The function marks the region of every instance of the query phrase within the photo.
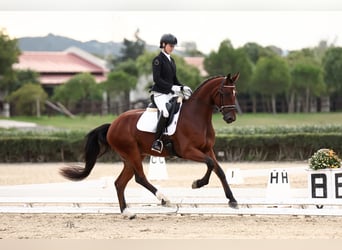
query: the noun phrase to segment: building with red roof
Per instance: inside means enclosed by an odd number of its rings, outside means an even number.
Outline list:
[[[105,61],[77,48],[73,47],[64,51],[50,52],[27,51],[23,51],[19,58],[19,62],[13,65],[14,68],[18,70],[31,70],[39,73],[39,80],[46,91],[51,95],[53,91],[53,88],[64,83],[77,74],[87,72],[93,75],[95,79],[95,81],[99,83],[106,80],[106,77],[109,71]]]
[[[184,57],[184,59],[186,63],[195,67],[199,70],[201,76],[203,77],[207,77],[208,75],[208,74],[204,68],[204,57]]]

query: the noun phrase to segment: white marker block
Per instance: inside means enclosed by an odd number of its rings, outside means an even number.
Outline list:
[[[269,176],[266,195],[266,199],[271,201],[280,202],[287,200],[291,198],[291,192],[289,178],[287,171],[283,169],[274,169],[270,171]]]
[[[314,170],[308,169],[308,183],[309,197],[313,199],[342,199],[342,170],[339,168],[335,169],[328,169]]]
[[[243,184],[244,182],[244,180],[242,176],[241,172],[239,168],[229,168],[231,169],[227,169],[226,174],[226,178],[228,183],[231,184]]]
[[[168,174],[167,172],[165,159],[166,158],[162,157],[151,156],[150,159],[148,175],[148,179],[151,180],[164,180],[168,179]]]

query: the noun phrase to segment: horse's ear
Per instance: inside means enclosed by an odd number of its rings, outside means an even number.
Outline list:
[[[235,83],[239,78],[240,74],[238,71],[232,78],[232,82]]]
[[[231,78],[231,73],[228,73],[226,77],[225,76],[226,82],[226,84],[233,83],[232,76]]]

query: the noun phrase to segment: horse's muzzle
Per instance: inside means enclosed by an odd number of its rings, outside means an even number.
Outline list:
[[[235,121],[236,119],[235,112],[228,112],[224,114],[223,117],[224,121],[228,123],[231,123]]]

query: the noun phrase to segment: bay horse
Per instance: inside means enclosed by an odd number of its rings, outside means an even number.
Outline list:
[[[227,182],[224,172],[217,161],[213,149],[215,141],[215,133],[212,123],[212,116],[215,106],[222,113],[224,121],[231,123],[236,120],[235,89],[235,84],[239,77],[239,73],[232,75],[211,77],[204,81],[193,93],[189,99],[183,102],[177,126],[176,132],[169,138],[172,142],[173,146],[173,152],[180,158],[205,163],[207,166],[207,170],[203,178],[193,181],[192,188],[199,188],[209,183],[209,179],[213,170],[221,182],[227,199],[229,199],[228,205],[233,208],[237,208],[238,204]],[[61,169],[61,174],[65,177],[72,180],[81,180],[87,177],[93,168],[98,158],[110,149],[114,150],[120,155],[124,165],[122,171],[114,183],[116,188],[121,213],[126,217],[131,219],[136,216],[128,211],[124,193],[126,185],[134,175],[135,181],[150,191],[160,200],[162,205],[170,205],[170,201],[148,181],[144,173],[142,162],[146,156],[151,155],[165,157],[172,155],[165,146],[160,155],[150,149],[154,139],[154,133],[144,132],[140,131],[136,128],[137,122],[144,110],[140,109],[134,109],[123,113],[116,118],[111,124],[104,124],[94,129],[87,134],[84,151],[84,155],[85,167],[75,166],[66,167]]]

